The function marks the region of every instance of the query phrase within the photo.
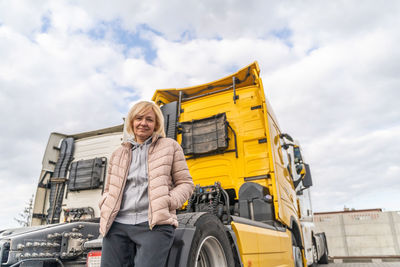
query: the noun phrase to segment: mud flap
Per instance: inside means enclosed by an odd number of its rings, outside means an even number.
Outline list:
[[[168,262],[167,266],[186,267],[187,265],[189,254],[190,249],[193,238],[195,231],[195,227],[191,228],[177,228],[175,231],[175,236],[172,247],[169,254],[167,263]]]

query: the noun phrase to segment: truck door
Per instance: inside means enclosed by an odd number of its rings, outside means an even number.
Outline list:
[[[295,219],[297,216],[297,210],[296,195],[292,178],[292,165],[285,149],[282,147],[279,128],[272,117],[268,112],[268,121],[273,159],[274,171],[271,176],[274,181],[273,185],[275,188],[275,194],[274,205],[276,217],[281,221],[290,226],[290,219],[292,215]]]

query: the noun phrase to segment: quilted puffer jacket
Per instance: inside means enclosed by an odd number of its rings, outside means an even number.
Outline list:
[[[173,139],[154,136],[148,152],[148,193],[149,201],[148,218],[150,229],[157,225],[168,224],[178,226],[176,211],[192,194],[194,187],[181,146]],[[100,233],[105,237],[119,211],[132,157],[132,144],[128,142],[124,142],[121,146],[114,151],[109,162],[107,177],[103,195],[99,203],[100,211]]]

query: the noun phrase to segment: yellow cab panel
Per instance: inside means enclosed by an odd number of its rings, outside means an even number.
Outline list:
[[[291,234],[288,230],[283,231],[279,231],[257,227],[251,225],[233,222],[232,223],[232,228],[237,236],[239,248],[241,252],[242,261],[245,266],[253,267],[258,266],[293,266],[293,260],[291,256],[292,251],[291,240],[290,238]]]

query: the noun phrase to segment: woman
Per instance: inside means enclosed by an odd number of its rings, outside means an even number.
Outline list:
[[[193,182],[188,169],[182,149],[176,141],[165,137],[163,116],[159,107],[151,102],[143,101],[134,105],[130,110],[126,119],[126,131],[134,137],[123,144],[113,153],[109,162],[108,171],[104,193],[99,205],[101,211],[100,232],[103,236],[101,266],[122,266],[157,267],[164,266],[174,238],[174,231],[178,225],[176,211],[190,196],[194,188]]]

